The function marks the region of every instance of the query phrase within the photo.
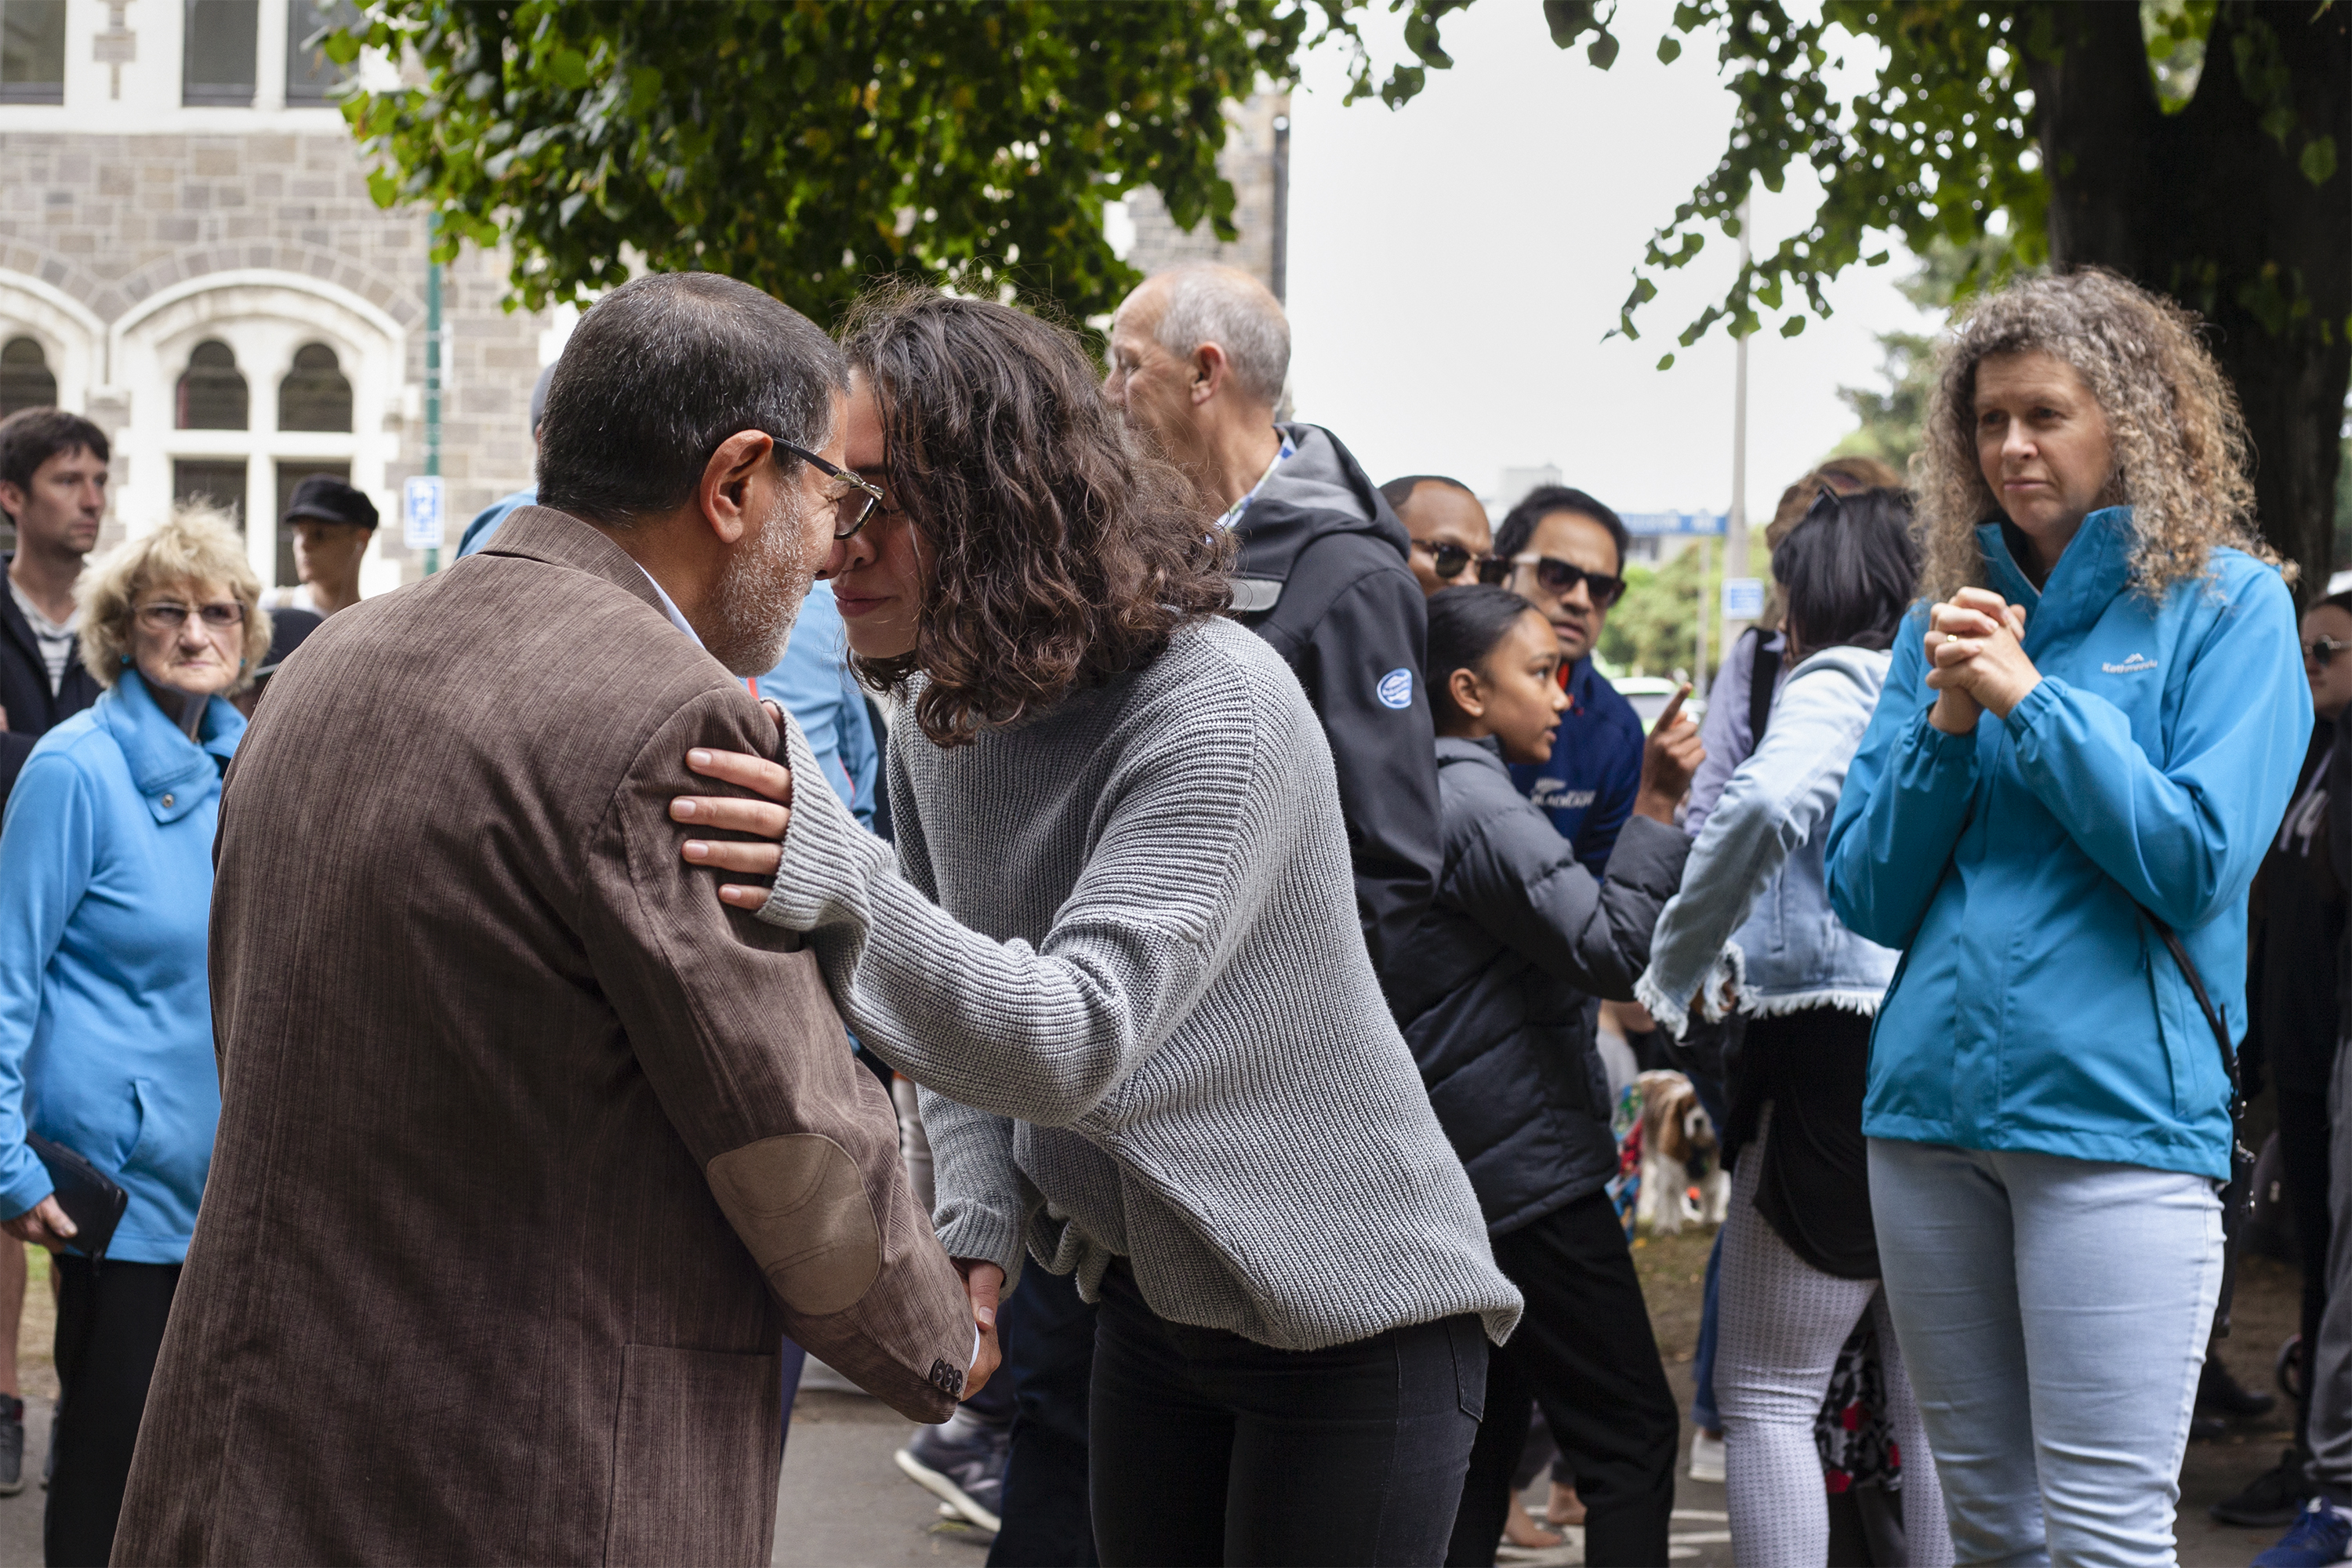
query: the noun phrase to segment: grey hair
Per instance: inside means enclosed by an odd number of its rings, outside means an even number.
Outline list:
[[[1270,406],[1281,402],[1290,355],[1290,332],[1283,308],[1265,287],[1246,272],[1212,261],[1181,264],[1154,276],[1166,289],[1166,302],[1154,334],[1157,342],[1174,355],[1187,359],[1203,343],[1216,343],[1226,355],[1241,390]]]

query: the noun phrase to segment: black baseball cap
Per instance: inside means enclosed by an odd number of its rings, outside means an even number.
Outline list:
[[[327,474],[314,474],[302,479],[296,487],[283,521],[289,522],[302,519],[354,525],[373,531],[379,524],[378,510],[363,492],[341,479]]]

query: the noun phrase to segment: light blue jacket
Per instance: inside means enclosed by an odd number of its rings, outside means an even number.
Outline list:
[[[1686,1004],[1703,990],[1707,1017],[1719,1019],[1726,983],[1737,989],[1739,1012],[1759,1016],[1830,1006],[1866,1015],[1875,1012],[1899,955],[1850,931],[1832,911],[1824,881],[1825,830],[1885,679],[1890,653],[1835,646],[1809,656],[1789,674],[1775,701],[1762,743],[1736,770],[1697,838],[1677,894],[1660,913],[1648,969],[1636,984],[1636,996],[1677,1038],[1686,1031]]]
[[[755,695],[774,699],[797,720],[831,786],[864,826],[873,827],[880,784],[880,757],[862,690],[848,669],[845,628],[828,583],[814,583],[801,607],[785,650],[776,667],[750,683]]]
[[[2003,721],[1986,714],[1972,734],[1948,735],[1929,724],[1922,606],[1906,621],[1884,696],[1851,771],[1830,835],[1828,873],[1832,907],[1853,930],[1906,952],[1874,1030],[1864,1129],[1872,1137],[2041,1152],[2225,1178],[2230,1168],[2226,1079],[2215,1041],[2181,973],[2137,905],[2175,927],[2236,1039],[2245,1031],[2246,898],[2251,879],[2291,797],[2313,720],[2294,606],[2278,572],[2236,551],[2215,550],[2206,579],[2174,584],[2157,604],[2127,586],[2130,511],[2110,508],[2089,516],[2038,595],[2014,563],[1998,522],[1979,529],[1990,587],[2029,611],[2024,649],[2044,679]]]
[[[45,733],[27,759],[0,824],[0,1218],[20,1215],[53,1191],[45,1168],[24,1142],[28,1110],[31,1130],[78,1152],[126,1189],[130,1203],[106,1256],[132,1263],[183,1262],[208,1170],[220,1104],[206,967],[206,941],[221,773],[245,729],[245,720],[223,699],[209,700],[196,745],[158,708],[136,670],[128,668],[94,706]]]

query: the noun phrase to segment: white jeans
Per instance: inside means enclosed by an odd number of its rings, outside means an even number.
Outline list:
[[[2222,1273],[2221,1209],[2211,1182],[2200,1176],[2054,1156],[1870,1139],[1873,1208],[1888,1302],[1935,1455],[1958,1561],[1965,1564],[2172,1564],[2178,1477]]]

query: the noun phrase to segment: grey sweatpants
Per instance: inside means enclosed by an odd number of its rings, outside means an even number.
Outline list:
[[[2311,1474],[2315,1484],[2333,1505],[2352,1507],[2352,1115],[2346,1114],[2352,1101],[2352,1051],[2338,1047],[2329,1089],[2330,1147],[2329,1199],[2331,1227],[2326,1265],[2326,1301],[2317,1342],[2310,1356],[2309,1436],[2313,1453]]]

